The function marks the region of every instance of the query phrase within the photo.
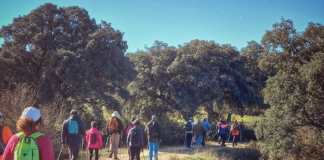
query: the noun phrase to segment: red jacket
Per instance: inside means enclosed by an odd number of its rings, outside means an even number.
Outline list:
[[[101,131],[99,131],[95,128],[91,128],[88,132],[86,136],[86,140],[88,143],[88,148],[101,148],[103,147],[102,136],[100,132]],[[91,144],[90,141],[90,135],[94,133],[97,134],[97,140],[95,144]]]
[[[36,139],[38,146],[39,152],[39,156],[40,160],[55,160],[54,154],[53,152],[52,145],[50,137],[44,135],[37,138]],[[7,144],[5,151],[1,160],[13,160],[14,158],[14,150],[16,146],[20,139],[15,135],[13,136],[12,136]],[[27,136],[29,136],[36,132],[39,132],[39,130],[35,129],[31,132],[23,133]]]

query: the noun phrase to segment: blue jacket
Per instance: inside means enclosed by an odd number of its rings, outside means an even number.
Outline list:
[[[206,121],[202,121],[204,122],[200,122],[205,126],[206,131],[208,132],[211,128],[210,129],[210,124]]]
[[[80,145],[82,140],[81,135],[84,139],[86,135],[85,128],[83,121],[76,115],[72,115],[68,120],[65,120],[62,127],[61,138],[61,140],[62,144],[73,145]],[[70,135],[68,129],[69,123],[69,119],[73,120],[77,121],[78,125],[79,131],[77,135]]]
[[[141,147],[142,149],[144,148],[143,137],[143,133],[142,131],[139,127],[135,126],[133,128],[129,130],[129,132],[127,136],[127,139],[126,144],[130,146],[137,147]],[[133,130],[136,130],[140,135],[140,140],[139,138],[138,143],[135,143],[135,144],[131,142],[130,136]]]

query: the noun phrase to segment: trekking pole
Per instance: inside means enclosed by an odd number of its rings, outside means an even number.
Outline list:
[[[64,145],[63,145],[59,155],[57,159],[58,160],[59,160],[59,159],[64,147]]]
[[[105,155],[107,151],[107,147],[109,142],[109,137],[110,139],[109,134],[106,142],[104,155]]]
[[[83,137],[81,140],[81,160],[82,160],[83,152]]]

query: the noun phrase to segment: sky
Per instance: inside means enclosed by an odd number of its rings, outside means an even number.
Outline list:
[[[55,4],[59,7],[78,6],[87,10],[90,17],[95,19],[98,24],[102,20],[111,23],[113,28],[117,29],[124,33],[124,38],[127,42],[128,46],[127,52],[133,53],[139,50],[143,50],[145,45],[152,46],[155,40],[163,41],[171,46],[175,46],[182,45],[196,39],[202,40],[213,41],[220,44],[230,44],[240,50],[247,46],[247,41],[256,40],[259,44],[266,30],[272,30],[272,25],[276,22],[280,22],[281,18],[293,20],[297,31],[304,31],[309,22],[320,23],[324,26],[324,0],[221,0],[57,0],[53,1],[43,0],[0,0],[0,26],[7,25],[13,22],[13,18],[23,15],[27,15],[34,9],[46,3],[51,3]],[[3,44],[3,39],[0,38],[0,44]]]

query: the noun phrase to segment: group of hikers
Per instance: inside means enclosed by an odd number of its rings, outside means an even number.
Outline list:
[[[24,109],[24,110],[16,124],[17,129],[20,133],[13,135],[8,126],[2,125],[0,123],[0,160],[18,160],[22,159],[31,160],[55,160],[54,156],[51,139],[50,137],[45,135],[39,131],[39,128],[42,123],[42,119],[40,111],[33,107],[29,107]],[[86,132],[84,122],[79,118],[77,110],[72,110],[68,119],[63,122],[61,134],[61,139],[62,147],[59,158],[65,146],[69,151],[70,160],[76,160],[78,157],[80,149],[80,144],[83,150],[83,138],[87,142],[88,156],[89,160],[91,160],[94,154],[95,160],[99,160],[99,149],[102,150],[104,146],[103,143],[103,138],[100,131],[98,129],[98,123],[95,121],[91,122],[91,128]],[[161,127],[157,121],[157,117],[153,115],[150,122],[146,126],[144,132],[139,128],[140,121],[132,117],[126,129],[126,145],[128,148],[128,155],[130,160],[140,160],[140,152],[143,152],[144,142],[143,135],[146,134],[148,139],[148,146],[149,152],[148,159],[152,160],[153,157],[158,160],[158,154],[159,142],[161,142]],[[110,146],[109,159],[114,155],[114,160],[118,160],[117,154],[120,141],[122,137],[124,128],[118,111],[114,111],[111,118],[107,121],[106,131],[108,136],[106,147],[110,139]],[[187,148],[191,148],[192,139],[196,136],[196,143],[197,149],[201,148],[200,145],[205,146],[207,132],[211,129],[206,117],[201,123],[201,119],[198,119],[198,123],[195,125],[191,116],[188,122],[183,126],[186,133]],[[239,133],[239,128],[236,120],[234,124],[233,123],[231,131],[228,127],[225,122],[221,119],[217,125],[220,138],[218,139],[223,141],[221,147],[225,147],[225,142],[226,138],[230,133],[234,136],[233,145],[237,145],[237,137]],[[0,118],[4,117],[3,116],[0,110]]]
[[[211,129],[210,125],[207,121],[207,118],[204,118],[204,120],[198,119],[198,121],[195,125],[192,117],[190,117],[188,123],[187,121],[183,128],[185,129],[186,133],[185,138],[186,136],[186,147],[192,149],[191,145],[193,140],[194,135],[195,136],[196,142],[196,147],[199,152],[202,148],[200,147],[205,147],[205,144],[207,136],[208,131]],[[225,142],[227,138],[231,135],[233,136],[233,141],[232,145],[233,147],[237,146],[237,140],[241,130],[238,124],[238,122],[236,119],[234,122],[231,126],[231,130],[229,128],[225,121],[221,118],[219,122],[217,123],[216,128],[217,131],[215,135],[217,134],[219,135],[218,142],[219,145],[221,140],[222,142],[221,147],[226,147]]]

